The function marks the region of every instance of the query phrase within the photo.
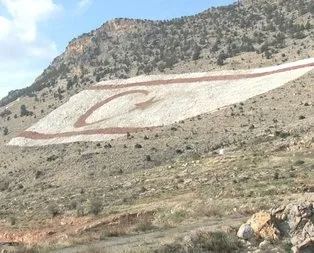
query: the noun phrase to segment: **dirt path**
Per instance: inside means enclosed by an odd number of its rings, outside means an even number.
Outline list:
[[[138,251],[149,252],[154,249],[155,249],[160,245],[171,242],[174,239],[178,237],[183,237],[189,234],[193,231],[203,228],[207,231],[225,231],[229,227],[237,227],[248,219],[248,217],[239,217],[241,218],[222,219],[218,219],[214,220],[210,219],[194,221],[193,223],[184,223],[177,227],[168,229],[163,229],[150,232],[149,233],[132,235],[119,237],[112,237],[107,239],[103,241],[96,242],[88,245],[80,245],[73,247],[69,248],[50,251],[52,253],[77,253],[86,251],[90,249],[102,249],[106,252],[119,253],[133,251],[137,252]]]

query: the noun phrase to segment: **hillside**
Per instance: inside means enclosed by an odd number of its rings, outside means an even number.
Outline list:
[[[226,59],[247,52],[254,52],[268,59],[274,58],[278,61],[289,60],[290,56],[284,53],[277,59],[277,55],[285,48],[294,46],[293,53],[302,58],[308,57],[312,49],[308,43],[303,43],[313,36],[313,25],[314,3],[310,0],[295,1],[289,0],[276,2],[257,1],[253,3],[237,3],[225,7],[213,8],[194,16],[178,18],[170,21],[157,21],[118,19],[107,22],[98,29],[82,35],[70,42],[64,53],[57,57],[52,63],[36,80],[30,87],[12,92],[0,101],[0,107],[5,105],[24,95],[35,96],[37,92],[47,88],[51,92],[47,96],[67,97],[62,91],[73,93],[79,91],[85,86],[100,80],[123,78],[131,77],[136,75],[158,73],[163,72],[170,73],[211,70],[216,64],[223,65]]]
[[[257,238],[248,241],[237,239],[236,233],[241,224],[257,211],[286,206],[291,203],[307,202],[314,203],[314,75],[312,63],[314,55],[314,4],[312,0],[260,1],[247,0],[225,7],[213,8],[197,15],[166,21],[116,19],[71,41],[63,54],[57,57],[31,87],[18,91],[14,91],[0,102],[0,250],[6,249],[10,252],[29,252],[23,246],[33,247],[31,252],[80,253],[97,252],[129,253],[146,252],[167,253],[206,252],[221,253],[276,252],[289,253],[292,245],[289,238],[267,241],[268,247],[260,247],[264,240]],[[123,134],[118,138],[108,138],[94,142],[83,141],[35,147],[23,147],[6,145],[11,140],[36,123],[39,130],[48,127],[44,120],[51,111],[61,111],[60,106],[77,99],[77,106],[82,99],[93,100],[92,96],[85,96],[79,93],[101,80],[108,81],[97,85],[110,84],[109,79],[122,78],[114,84],[133,82],[124,78],[153,73],[159,78],[168,78],[166,75],[196,72],[211,71],[225,75],[232,73],[259,74],[259,66],[277,70],[285,63],[289,66],[298,60],[311,63],[311,67],[298,75],[286,68],[285,75],[254,83],[272,87],[238,100],[231,93],[225,92],[231,101],[224,107],[210,113],[205,113],[166,125]],[[72,107],[72,112],[55,122],[60,131],[68,131],[67,120],[75,117],[76,109]],[[141,76],[134,80],[151,80],[152,76]],[[110,113],[114,114],[116,106],[111,106]],[[99,121],[102,115],[96,115],[94,121]],[[164,106],[165,116],[170,107]],[[205,96],[202,103],[209,102]],[[236,95],[242,96],[238,89]]]

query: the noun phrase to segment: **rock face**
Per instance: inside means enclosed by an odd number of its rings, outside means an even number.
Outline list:
[[[250,220],[248,222],[251,226],[255,234],[256,235],[261,238],[273,240],[277,240],[279,237],[280,231],[276,228],[275,223],[271,214],[264,212],[261,212],[254,214]]]
[[[276,240],[282,237],[286,237],[290,238],[293,252],[298,253],[314,252],[314,209],[312,203],[302,203],[300,204],[291,204],[270,210],[269,212],[261,212],[254,214],[250,220],[245,224],[241,226],[238,233],[238,237],[245,239],[243,236],[243,231],[246,226],[250,226],[254,232],[255,235],[260,238],[270,240]]]
[[[139,75],[167,72],[178,73],[186,72],[192,69],[199,72],[213,69],[203,60],[207,59],[214,63],[223,64],[225,58],[237,56],[241,53],[256,52],[252,56],[256,62],[267,53],[268,57],[272,57],[272,47],[281,50],[289,46],[291,40],[296,43],[303,43],[299,38],[307,39],[312,41],[310,36],[313,32],[313,1],[309,0],[298,1],[292,0],[238,0],[239,5],[235,3],[228,6],[212,8],[193,16],[177,18],[165,21],[157,21],[119,18],[106,22],[99,28],[83,34],[70,41],[64,53],[54,59],[50,66],[38,77],[32,85],[23,89],[11,91],[8,96],[0,100],[0,107],[5,106],[17,99],[26,95],[33,95],[44,89],[55,91],[64,83],[69,83],[69,90],[73,86],[80,91],[85,89],[85,87],[100,80],[122,79]],[[304,48],[303,56],[312,55],[310,42],[308,47]],[[294,52],[290,51],[286,56],[291,62],[294,58]],[[266,38],[273,38],[271,48]],[[266,18],[276,16],[280,13],[280,19]],[[281,24],[289,24],[283,30]],[[82,69],[81,73],[77,75],[77,69]],[[281,31],[281,36],[277,37],[279,31]],[[293,17],[290,15],[293,9]],[[232,47],[229,46],[232,40]],[[233,64],[238,64],[236,60]]]
[[[291,237],[291,242],[294,247],[293,248],[294,252],[314,252],[314,211],[312,203],[302,203],[295,205],[291,204],[281,209],[272,211],[273,215],[278,222],[278,226],[280,230],[283,235]]]

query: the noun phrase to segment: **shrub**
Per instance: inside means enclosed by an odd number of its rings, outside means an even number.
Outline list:
[[[25,105],[23,105],[25,104],[21,105],[20,110],[20,115],[21,117],[26,116],[32,116],[33,114],[34,113],[28,110],[27,109]]]
[[[6,109],[0,113],[0,117],[5,118],[5,117],[11,115],[9,114],[13,114],[12,113],[10,110]]]
[[[95,214],[93,215],[98,215],[102,210],[103,206],[102,208],[102,202],[98,199],[94,199],[90,201],[90,213]]]
[[[299,120],[301,120],[305,119],[305,116],[301,115],[300,117],[299,115]]]
[[[167,253],[174,252],[178,253],[195,252],[203,253],[207,252],[214,253],[229,253],[238,252],[242,247],[241,243],[236,236],[232,235],[222,232],[208,232],[200,231],[189,237],[191,239],[183,244],[182,240],[174,243],[163,246],[153,252],[158,253]]]
[[[50,204],[47,208],[47,210],[49,214],[52,218],[55,217],[60,214],[58,207],[56,204]]]
[[[227,55],[223,52],[221,52],[218,56],[217,60],[217,64],[220,66],[224,64],[224,62],[227,58]]]
[[[299,166],[304,164],[305,162],[302,160],[297,160],[294,164],[295,166]]]
[[[16,223],[16,217],[15,216],[11,216],[10,218],[10,222],[11,226],[14,226]]]
[[[9,181],[5,180],[0,180],[0,192],[3,191],[7,190],[9,187]]]
[[[201,49],[199,46],[197,46],[194,48],[193,57],[192,55],[192,60],[195,61],[199,59],[200,59]]]
[[[4,136],[8,135],[9,131],[7,127],[5,127],[3,131],[3,134]]]
[[[34,176],[36,180],[37,179],[42,175],[42,172],[41,171],[36,169],[34,172]]]
[[[139,149],[143,147],[142,146],[141,144],[135,144],[135,148]]]
[[[136,230],[138,232],[146,232],[152,230],[156,228],[152,223],[151,221],[145,220],[143,221],[142,221],[137,224],[136,225],[135,231]]]
[[[265,53],[265,55],[267,59],[271,59],[272,55],[272,53],[271,52],[267,50]]]
[[[89,248],[81,252],[84,253],[105,253],[106,251],[106,250],[102,248],[98,248],[90,246]]]
[[[150,155],[146,155],[146,161],[151,162],[149,161],[153,161],[152,160]]]
[[[115,226],[111,227],[106,227],[102,232],[100,236],[100,239],[103,240],[107,238],[108,237],[117,237],[122,236],[127,234],[128,232],[126,228],[122,226]]]
[[[192,236],[191,240],[192,244],[190,247],[192,247],[192,250],[197,249],[201,249],[205,252],[209,252],[218,253],[222,252],[226,253],[230,253],[234,252],[240,248],[241,246],[240,242],[236,236],[231,235],[224,232],[205,232],[201,231],[197,233],[195,234],[197,235]]]
[[[276,131],[275,134],[276,136],[280,136],[279,137],[284,139],[285,138],[289,137],[291,134],[288,132],[280,131]]]

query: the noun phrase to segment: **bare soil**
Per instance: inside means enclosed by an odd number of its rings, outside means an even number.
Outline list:
[[[15,238],[9,237],[13,241],[19,241],[24,235],[31,234],[30,241],[34,240],[33,235],[38,232],[51,232],[52,236],[64,230],[61,219],[73,219],[74,227],[79,226],[83,220],[91,221],[131,213],[155,211],[150,223],[158,229],[175,228],[168,232],[175,235],[177,226],[179,231],[185,231],[184,224],[188,221],[197,225],[200,219],[225,219],[223,226],[231,224],[230,217],[246,217],[259,209],[265,209],[292,201],[299,201],[301,195],[310,200],[313,195],[314,187],[313,169],[314,163],[314,73],[312,72],[282,87],[210,114],[206,114],[170,125],[140,132],[107,142],[91,143],[76,143],[27,148],[4,146],[6,142],[21,130],[32,124],[36,119],[28,117],[7,120],[1,119],[1,126],[6,125],[15,130],[7,136],[1,136],[0,163],[0,230],[7,234],[17,233]],[[79,232],[69,236],[67,246],[99,240],[104,231],[100,229],[86,234]],[[111,238],[108,242],[102,242],[110,247],[122,241],[121,250],[128,237],[116,239],[107,235],[103,238]],[[141,236],[133,235],[136,230],[136,223],[122,234],[131,234],[130,241],[141,240]],[[100,213],[94,219],[93,206],[97,201],[101,204]],[[146,235],[153,245],[159,244],[158,232],[151,237]],[[224,149],[224,155],[218,155],[220,149]],[[136,243],[130,242],[130,250]],[[62,239],[58,245],[65,245]],[[67,230],[71,225],[65,225]],[[99,227],[106,229],[106,225]]]

